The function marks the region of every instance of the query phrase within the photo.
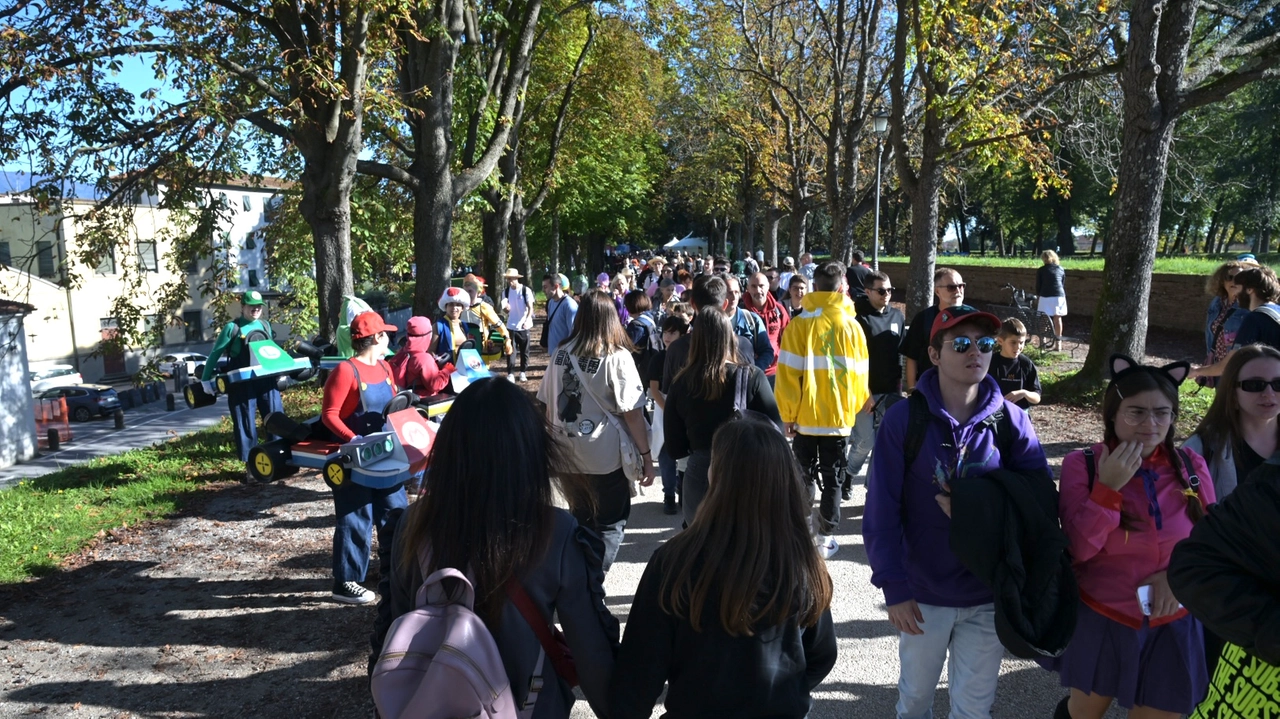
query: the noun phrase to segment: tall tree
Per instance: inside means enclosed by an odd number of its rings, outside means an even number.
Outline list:
[[[1151,278],[1159,235],[1159,222],[1171,143],[1178,119],[1188,111],[1220,101],[1252,82],[1274,75],[1280,62],[1280,25],[1276,13],[1280,0],[1264,0],[1226,4],[1196,0],[1133,0],[1128,7],[1127,30],[1119,79],[1124,99],[1121,150],[1116,185],[1115,208],[1107,240],[1107,256],[1102,289],[1094,316],[1089,353],[1077,380],[1085,383],[1102,379],[1109,355],[1118,352],[1139,358],[1144,357]]]

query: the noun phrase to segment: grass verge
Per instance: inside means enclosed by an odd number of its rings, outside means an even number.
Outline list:
[[[243,476],[244,466],[235,455],[229,420],[225,417],[219,425],[156,445],[98,459],[24,482],[0,492],[0,583],[11,583],[54,571],[67,558],[105,531],[172,515],[210,482],[236,480]],[[285,411],[292,417],[310,417],[319,411],[320,387],[306,384],[284,394]]]
[[[1040,373],[1043,396],[1053,402],[1100,411],[1107,383],[1104,381],[1096,384],[1084,386],[1074,380],[1075,371],[1056,372],[1052,370]],[[1179,388],[1179,412],[1176,437],[1184,438],[1192,434],[1212,403],[1215,390],[1201,387],[1191,380],[1187,380]]]

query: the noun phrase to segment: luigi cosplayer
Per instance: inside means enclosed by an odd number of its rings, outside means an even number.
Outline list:
[[[274,339],[274,333],[269,323],[262,318],[265,304],[260,292],[252,290],[243,294],[241,316],[224,325],[207,359],[201,379],[207,393],[214,394],[212,380],[219,373],[218,360],[225,355],[227,359],[226,369],[237,369],[249,366],[252,361],[249,342]],[[247,462],[250,450],[258,444],[254,408],[265,418],[269,413],[282,410],[281,396],[274,377],[232,384],[228,386],[227,398],[237,451],[241,461]]]

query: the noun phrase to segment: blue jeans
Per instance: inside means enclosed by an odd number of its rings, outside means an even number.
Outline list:
[[[847,468],[849,478],[858,474],[867,460],[874,446],[877,431],[887,409],[901,399],[900,395],[884,393],[871,395],[875,406],[871,412],[859,412],[856,416],[850,440]]]
[[[377,528],[379,547],[391,548],[393,527],[388,531],[387,517],[391,510],[408,507],[405,489],[400,485],[391,488],[373,489],[349,482],[333,493],[335,512],[335,526],[333,540],[333,576],[336,585],[349,581],[361,582],[365,580],[369,561],[372,529]]]
[[[924,633],[917,636],[900,634],[899,649],[900,663],[899,698],[896,709],[898,719],[931,719],[934,696],[944,663],[948,662],[948,677],[951,708],[949,719],[990,719],[1004,649],[996,634],[994,604],[988,604],[967,608],[954,608],[918,604],[925,623],[919,625]]]
[[[710,463],[710,450],[696,450],[691,452],[689,456],[683,481],[682,494],[682,508],[683,518],[686,525],[692,524],[699,506],[706,495],[709,488],[709,482],[708,475]]]
[[[267,380],[250,381],[229,384],[227,397],[229,413],[232,422],[234,442],[241,461],[247,463],[249,451],[258,444],[258,439],[255,414],[260,414],[264,419],[269,413],[282,410],[282,401],[274,377]]]
[[[604,475],[589,475],[593,481],[596,494],[596,506],[594,515],[579,511],[574,514],[580,525],[597,533],[603,542],[602,568],[606,573],[616,558],[622,542],[631,507],[630,486],[623,470],[619,469]]]
[[[679,474],[677,468],[676,460],[671,457],[667,451],[664,444],[663,448],[659,452],[658,458],[659,462],[659,469],[662,480],[662,489],[665,496],[672,497],[680,491],[680,487]]]

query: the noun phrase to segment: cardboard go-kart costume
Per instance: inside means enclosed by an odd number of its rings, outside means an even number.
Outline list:
[[[292,357],[273,341],[273,332],[269,323],[260,317],[265,303],[259,291],[249,291],[242,295],[242,314],[224,325],[208,357],[200,380],[189,384],[183,391],[184,400],[189,407],[196,408],[213,404],[219,394],[227,395],[229,412],[238,453],[242,460],[247,460],[249,453],[258,442],[254,413],[266,416],[281,409],[280,390],[289,385],[310,378],[315,372],[311,359]],[[224,357],[228,360],[220,373],[218,363]]]

